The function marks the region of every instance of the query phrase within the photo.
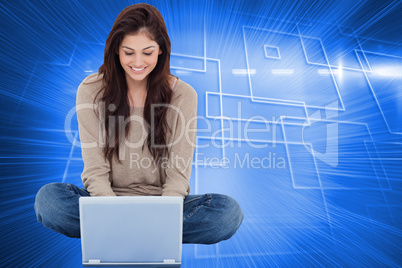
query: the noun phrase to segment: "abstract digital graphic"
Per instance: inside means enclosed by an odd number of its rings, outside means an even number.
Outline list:
[[[401,1],[290,1],[145,1],[158,8],[164,17],[172,43],[171,73],[193,86],[198,95],[197,144],[190,183],[192,194],[221,193],[234,197],[240,203],[245,217],[242,225],[233,238],[215,245],[183,245],[182,267],[402,267],[402,16]],[[37,192],[45,183],[64,182],[83,187],[80,176],[83,168],[75,108],[75,99],[78,86],[85,77],[96,72],[102,63],[105,41],[116,17],[123,8],[137,2],[131,1],[6,1],[0,3],[2,63],[0,95],[2,144],[1,165],[1,222],[2,238],[1,267],[82,267],[80,240],[65,237],[43,227],[36,219],[33,206]]]

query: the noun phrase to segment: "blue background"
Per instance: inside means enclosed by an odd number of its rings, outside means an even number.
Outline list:
[[[172,44],[172,73],[193,86],[199,95],[198,115],[206,117],[198,122],[198,147],[194,158],[191,182],[192,193],[218,192],[232,196],[239,202],[245,215],[244,222],[234,237],[216,245],[183,245],[183,267],[188,267],[379,266],[401,266],[402,114],[402,7],[400,1],[148,1],[160,10],[165,19]],[[73,146],[67,136],[78,137],[76,117],[72,117],[72,132],[65,132],[64,125],[68,112],[74,108],[76,91],[80,82],[102,65],[104,43],[116,17],[123,8],[135,2],[129,1],[2,1],[0,5],[1,41],[0,103],[1,137],[1,267],[81,267],[80,240],[67,238],[44,227],[36,221],[33,206],[36,192],[47,182],[70,182],[82,187],[80,176],[83,166],[79,147]],[[247,159],[265,159],[265,166],[247,164]],[[220,166],[212,160],[225,158],[231,162]],[[247,125],[245,119],[262,115]],[[255,129],[246,136],[243,132],[244,128]]]

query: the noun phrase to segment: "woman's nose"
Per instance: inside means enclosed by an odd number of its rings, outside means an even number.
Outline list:
[[[134,61],[134,67],[135,67],[137,68],[142,66],[142,57],[140,56],[135,56]]]

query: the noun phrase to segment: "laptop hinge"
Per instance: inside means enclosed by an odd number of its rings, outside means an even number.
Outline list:
[[[164,259],[163,263],[171,264],[175,264],[175,259]]]
[[[89,259],[88,262],[90,264],[100,264],[100,260],[98,259]]]

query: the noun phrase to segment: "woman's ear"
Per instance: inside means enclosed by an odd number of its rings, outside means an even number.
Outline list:
[[[158,52],[159,55],[162,54],[162,50],[159,50],[159,54]]]

